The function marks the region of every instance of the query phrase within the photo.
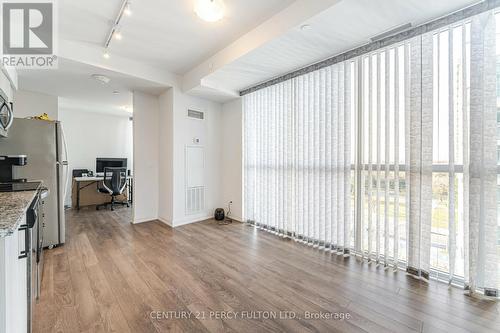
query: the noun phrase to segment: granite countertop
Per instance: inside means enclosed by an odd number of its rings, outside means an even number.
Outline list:
[[[30,191],[8,192],[0,192],[0,238],[11,235],[19,226],[22,220],[22,218],[26,213],[37,192],[38,191],[32,190]]]

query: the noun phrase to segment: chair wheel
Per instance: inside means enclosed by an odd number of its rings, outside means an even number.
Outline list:
[[[97,205],[96,208],[97,212],[99,209],[99,207]]]
[[[127,208],[131,207],[130,206],[130,204],[127,204]]]

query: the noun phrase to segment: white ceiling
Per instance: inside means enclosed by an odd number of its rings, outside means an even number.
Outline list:
[[[259,24],[291,4],[294,0],[226,0],[226,15],[221,21],[214,23],[207,23],[198,18],[193,10],[194,0],[140,0],[132,2],[132,16],[122,18],[122,27],[123,41],[112,41],[111,52],[157,67],[165,69],[177,74],[182,74]],[[115,17],[120,8],[121,0],[67,0],[59,2],[60,38],[87,43],[93,45],[103,45]]]
[[[408,22],[417,25],[478,2],[476,0],[333,0],[225,0],[228,15],[218,23],[205,23],[193,13],[193,0],[132,0],[133,16],[123,18],[122,32],[125,39],[111,43],[111,59],[103,60],[100,50],[120,6],[122,0],[59,0],[59,38],[94,50],[94,59],[84,59],[88,55],[73,46],[68,48],[82,57],[59,57],[59,69],[19,71],[19,89],[37,91],[66,98],[64,104],[71,105],[80,100],[83,109],[98,111],[104,106],[116,110],[132,103],[130,90],[139,90],[157,94],[171,85],[151,77],[150,73],[179,73],[184,74],[199,67],[200,63],[212,61],[214,55],[229,45],[243,51],[235,58],[222,57],[223,61],[209,75],[205,73],[200,77],[201,81],[209,84],[188,89],[189,93],[220,102],[235,98],[235,92],[367,43],[371,37]],[[285,27],[275,38],[264,44],[252,44],[253,39],[243,45],[237,43],[251,32],[262,37],[261,25],[265,20],[268,27]],[[90,74],[105,74],[111,78],[110,85],[103,85],[91,78]],[[305,13],[306,6],[319,9],[310,15]],[[139,65],[150,70],[125,71]],[[312,26],[310,30],[302,31],[299,26],[306,23]],[[298,10],[293,14],[281,15],[293,7]],[[286,25],[283,19],[293,19],[293,24]],[[119,90],[120,94],[114,95],[112,90]],[[120,59],[122,66],[116,67]]]
[[[348,50],[367,43],[370,38],[393,28],[409,22],[415,26],[479,2],[475,0],[343,0],[304,23],[310,24],[311,29],[304,31],[297,27],[272,41],[225,66],[207,77],[212,82],[229,90],[240,90],[275,77],[325,59]]]
[[[98,103],[87,100],[74,99],[66,98],[58,98],[58,104],[59,114],[67,112],[86,112],[102,114],[127,117],[133,116],[133,109],[131,103],[126,105],[118,106],[111,106],[107,104]]]
[[[120,110],[124,106],[132,106],[132,95],[131,91],[136,90],[142,91],[154,94],[158,94],[165,90],[165,88],[155,83],[101,68],[61,58],[60,57],[57,70],[18,70],[19,80],[19,87],[23,90],[34,91],[61,97],[67,100],[80,101],[81,106],[85,111],[94,110],[98,112],[105,110]],[[99,74],[107,76],[111,81],[107,84],[103,84],[91,77],[92,74]],[[113,91],[118,91],[118,94],[114,94]]]

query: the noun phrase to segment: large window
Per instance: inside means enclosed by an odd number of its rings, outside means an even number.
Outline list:
[[[287,237],[339,253],[351,252],[368,260],[395,267],[406,267],[408,272],[420,276],[497,287],[500,252],[500,219],[497,212],[500,201],[500,151],[500,101],[492,108],[491,101],[500,99],[500,79],[494,87],[490,83],[500,76],[500,18],[486,13],[473,18],[294,78],[249,94],[244,99],[245,149],[244,218],[260,227]],[[492,167],[490,151],[495,155]]]
[[[408,121],[408,83],[411,73],[408,65],[411,50],[407,43],[362,57],[362,67],[361,122],[357,125],[363,139],[361,150],[361,188],[362,213],[361,222],[364,230],[363,249],[375,257],[388,251],[396,256],[399,261],[406,261],[407,245],[408,161],[407,157]],[[450,230],[454,230],[456,250],[454,272],[459,277],[464,277],[464,186],[463,169],[464,147],[464,118],[468,113],[467,97],[469,86],[470,36],[470,24],[465,23],[435,32],[432,36],[433,71],[433,123],[431,252],[430,266],[435,275],[450,272]],[[381,237],[373,237],[378,231]]]

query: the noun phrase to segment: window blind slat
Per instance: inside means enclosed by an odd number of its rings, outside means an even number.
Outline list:
[[[453,52],[454,54],[453,41],[453,29],[448,29],[448,71],[449,77],[448,84],[449,92],[448,90],[449,124],[449,139],[448,137],[449,145],[449,153],[448,151],[450,169],[449,176],[449,212],[448,210],[449,218],[448,225],[449,267],[449,283],[452,283],[455,270],[456,236],[455,204],[455,136],[455,132],[454,91],[455,74],[454,73],[454,59]]]

